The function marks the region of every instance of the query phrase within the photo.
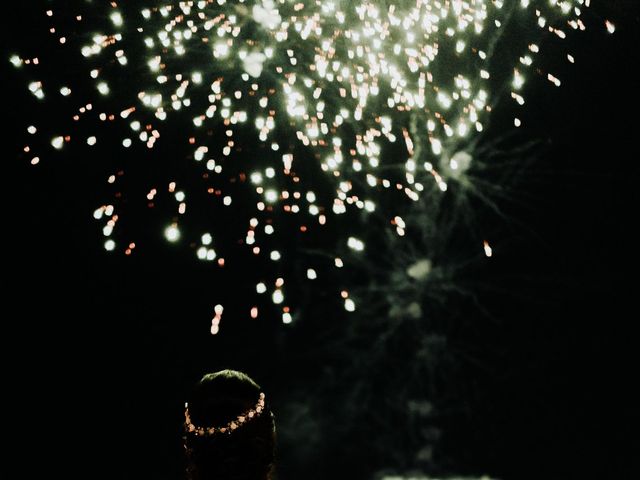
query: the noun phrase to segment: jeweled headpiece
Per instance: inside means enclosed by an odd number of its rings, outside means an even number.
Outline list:
[[[191,420],[188,405],[188,403],[185,403],[185,428],[186,432],[195,434],[197,436],[208,436],[220,433],[225,433],[229,434],[249,421],[261,415],[264,410],[265,404],[265,393],[260,393],[258,401],[254,407],[237,416],[237,418],[220,427],[211,426],[207,427],[195,425]]]

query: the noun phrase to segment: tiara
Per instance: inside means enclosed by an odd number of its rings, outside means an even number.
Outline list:
[[[188,403],[185,403],[185,428],[188,433],[193,433],[197,436],[209,436],[218,433],[230,433],[232,432],[250,420],[259,416],[263,412],[265,405],[265,393],[260,393],[258,401],[254,407],[243,413],[233,420],[221,427],[204,427],[196,425],[191,421],[190,415],[188,407]]]

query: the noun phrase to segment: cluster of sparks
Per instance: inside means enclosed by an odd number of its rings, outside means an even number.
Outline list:
[[[173,148],[184,153],[181,160],[200,170],[211,201],[236,210],[247,221],[241,241],[252,254],[280,263],[285,252],[261,245],[280,228],[275,217],[292,216],[303,233],[353,209],[368,214],[375,211],[379,195],[398,195],[405,202],[419,201],[425,194],[441,194],[473,165],[473,152],[464,147],[484,129],[496,100],[494,75],[506,67],[492,63],[507,25],[527,32],[549,33],[563,40],[569,31],[585,29],[580,17],[590,0],[403,0],[398,2],[327,0],[298,1],[284,0],[194,0],[162,3],[138,10],[115,1],[89,5],[94,15],[111,21],[100,33],[84,11],[70,12],[68,4],[45,11],[61,56],[77,56],[77,69],[61,72],[59,79],[37,78],[40,59],[12,55],[11,63],[30,72],[29,90],[40,101],[59,94],[75,109],[70,118],[55,118],[54,135],[35,120],[26,130],[33,139],[23,148],[32,164],[37,164],[48,148],[67,149],[78,143],[112,149],[147,149],[152,155],[163,156],[163,139],[170,132],[186,132]],[[542,48],[532,39],[526,39],[508,67],[509,96],[519,105],[525,104],[523,87],[528,77],[541,76],[559,87],[561,79],[533,65]],[[164,233],[169,243],[181,240],[190,193],[172,177],[164,183],[145,186],[146,200],[152,206],[156,195],[170,195],[176,200],[175,214],[167,221]],[[118,221],[128,212],[115,198],[96,208],[94,217],[103,224],[104,248],[131,254],[136,243],[116,234]],[[215,242],[217,225],[191,241],[198,259],[225,266],[225,246]],[[285,294],[285,278],[275,275],[273,280],[256,282],[257,294],[270,294],[285,323],[293,321]],[[401,210],[388,219],[398,235],[405,235]],[[356,252],[366,249],[363,240],[348,234],[345,243]],[[345,289],[340,292],[348,312],[357,307]],[[217,305],[211,333],[218,331],[223,306]],[[116,185],[127,172],[126,167],[106,179]],[[310,267],[305,272],[311,282],[318,274]],[[107,127],[117,135],[101,139]],[[485,253],[490,257],[492,248],[484,242]],[[333,264],[340,269],[343,260],[335,258]],[[249,315],[259,315],[254,305]]]

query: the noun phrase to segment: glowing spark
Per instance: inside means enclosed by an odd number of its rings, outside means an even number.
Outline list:
[[[278,195],[277,191],[273,190],[267,190],[265,193],[265,197],[268,202],[272,203],[276,201],[278,197]]]
[[[364,242],[354,237],[349,237],[347,244],[349,247],[356,251],[363,251],[364,249]]]
[[[108,86],[106,82],[100,82],[97,86],[97,88],[100,94],[105,95],[107,95],[109,92],[110,91]]]
[[[123,25],[123,19],[122,15],[118,12],[115,12],[110,15],[110,18],[113,23],[116,27],[119,27]]]
[[[180,236],[180,231],[178,228],[177,224],[172,224],[166,228],[164,234],[165,234],[165,238],[170,242],[176,242],[179,240]]]
[[[272,300],[274,304],[281,304],[284,300],[284,296],[281,289],[275,289],[272,295]]]
[[[251,76],[255,78],[260,77],[263,68],[263,64],[267,57],[263,53],[257,52],[253,52],[244,57],[243,62],[244,70]]]
[[[219,333],[220,325],[224,308],[221,304],[217,304],[214,309],[214,316],[212,320],[210,332],[213,336]]]
[[[612,34],[614,33],[616,28],[614,24],[608,20],[605,23],[608,33]]]
[[[486,240],[483,242],[483,246],[486,257],[492,257],[492,249],[488,242]]]
[[[60,150],[63,146],[64,142],[64,138],[61,136],[57,136],[52,139],[51,144],[55,149]]]
[[[356,308],[355,303],[352,299],[348,298],[344,300],[344,307],[346,311],[350,312],[354,312]]]

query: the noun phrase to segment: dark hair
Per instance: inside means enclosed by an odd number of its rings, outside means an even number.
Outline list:
[[[184,443],[186,451],[186,472],[188,480],[270,480],[274,472],[275,442],[275,426],[267,395],[263,412],[252,418],[230,433],[217,433],[207,436],[199,436],[185,430]],[[196,385],[188,401],[189,415],[193,424],[204,427],[221,427],[236,419],[240,415],[256,407],[261,391],[257,383],[244,373],[233,370],[224,370],[204,375]]]

